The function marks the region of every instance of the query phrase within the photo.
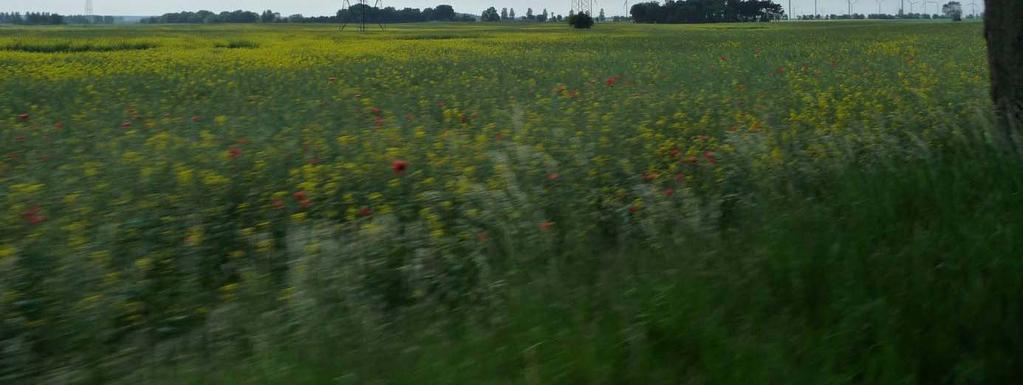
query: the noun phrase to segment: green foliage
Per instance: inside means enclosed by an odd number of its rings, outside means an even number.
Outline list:
[[[259,47],[259,44],[255,42],[247,40],[231,40],[231,41],[224,43],[225,42],[217,43],[214,46],[217,48],[225,48],[230,49],[245,48],[250,49]]]
[[[120,41],[93,43],[80,43],[69,40],[65,41],[18,41],[0,46],[0,50],[28,52],[35,53],[64,53],[87,52],[101,52],[135,50],[144,50],[154,48],[158,45],[149,42],[131,41]]]
[[[501,21],[501,16],[498,12],[495,7],[491,7],[483,11],[481,16],[481,20],[485,22],[496,22]]]
[[[568,24],[573,27],[577,29],[590,29],[594,25],[594,21],[592,17],[585,13],[580,13],[572,15],[568,18]]]

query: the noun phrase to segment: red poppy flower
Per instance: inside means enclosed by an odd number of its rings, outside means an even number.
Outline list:
[[[669,187],[670,188],[665,188],[662,192],[662,194],[666,197],[672,197],[675,192],[675,190],[674,189]]]
[[[195,115],[191,117],[192,122],[200,122],[202,119],[202,117],[198,115]]]
[[[717,161],[715,156],[713,152],[708,151],[704,151],[703,156],[707,161],[709,163],[712,165],[716,165]]]
[[[675,175],[675,181],[680,184],[685,182],[685,177],[684,173],[680,172]]]
[[[60,130],[64,128],[64,124],[61,122],[59,121],[55,123],[54,126],[55,129]]]
[[[395,174],[400,174],[403,172],[407,169],[409,165],[407,161],[403,160],[394,160],[392,163],[391,167]]]
[[[129,121],[125,121],[121,123],[121,128],[126,129],[130,128],[132,127],[132,123]]]
[[[628,208],[628,210],[630,214],[634,214],[638,212],[640,208],[634,205]]]
[[[550,173],[547,175],[547,179],[550,181],[554,181],[559,179],[560,178],[560,174],[556,173]]]
[[[729,61],[728,60],[726,56],[723,55],[719,57],[720,61],[725,62]]]
[[[229,157],[230,159],[234,159],[238,157],[242,154],[242,150],[240,148],[236,147],[230,147],[228,150]]]
[[[283,209],[285,204],[284,205],[284,201],[278,198],[274,198],[271,203],[274,208],[277,209]]]
[[[541,231],[546,231],[550,230],[553,226],[554,222],[548,220],[540,223],[538,226]]]
[[[30,115],[27,113],[23,113],[18,115],[18,120],[24,122],[28,121],[30,119]]]
[[[647,182],[649,182],[653,181],[657,179],[658,175],[657,173],[650,172],[643,174],[643,180]]]
[[[360,217],[368,217],[372,215],[373,214],[373,210],[371,208],[367,207],[363,207],[358,210],[357,215]]]
[[[618,82],[620,77],[614,76],[605,80],[605,84],[609,87],[614,87]]]
[[[29,223],[33,225],[37,225],[41,223],[46,220],[46,217],[40,214],[41,207],[37,205],[25,211],[22,215],[23,219]]]
[[[379,108],[377,107],[373,107],[372,106],[371,111],[374,115],[380,116],[382,112],[383,111]]]
[[[305,192],[303,191],[298,191],[292,194],[293,198],[299,203],[301,207],[305,208],[309,206],[311,203],[308,198]]]

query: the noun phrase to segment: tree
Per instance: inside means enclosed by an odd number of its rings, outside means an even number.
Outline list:
[[[950,18],[954,21],[962,21],[962,9],[961,4],[957,1],[951,1],[942,6],[942,12],[945,16]]]
[[[602,7],[599,12],[598,20],[601,22],[603,22],[606,20],[605,13],[604,9]]]
[[[534,16],[533,11],[531,8],[527,8],[526,17],[527,20],[535,20],[535,14]]]
[[[992,85],[991,90],[998,120],[1005,140],[1014,145],[1023,127],[1023,22],[1023,0],[985,0],[984,20],[991,80]]]
[[[515,11],[512,7],[509,11],[509,19],[513,21],[516,19]]]
[[[501,20],[505,21],[508,20],[509,15],[508,13],[508,9],[506,8],[502,8],[501,15],[500,14]]]
[[[482,12],[481,20],[485,22],[496,22],[501,20],[501,16],[496,9],[497,8],[491,7]]]
[[[594,22],[593,18],[585,12],[581,12],[568,17],[568,24],[577,29],[588,29],[593,26]]]
[[[544,22],[548,21],[549,15],[549,14],[546,8],[544,8],[539,20],[540,22]]]
[[[433,20],[440,20],[447,21],[454,20],[456,15],[454,10],[451,5],[439,5],[434,8],[433,16]]]
[[[272,23],[276,21],[276,15],[270,10],[266,10],[261,14],[260,19],[260,21],[264,23]]]

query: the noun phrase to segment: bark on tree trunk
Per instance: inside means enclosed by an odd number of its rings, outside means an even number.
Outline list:
[[[1019,149],[1021,129],[1023,129],[1023,0],[985,0],[984,18],[992,89],[992,96],[1004,138]]]

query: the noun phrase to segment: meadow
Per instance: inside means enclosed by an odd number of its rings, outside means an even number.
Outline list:
[[[1010,384],[1023,377],[1023,206],[1023,163],[992,140],[988,77],[981,24],[941,22],[814,22],[704,25],[600,25],[588,32],[561,25],[455,24],[396,25],[362,34],[325,26],[254,26],[0,27],[0,383],[341,384]]]

